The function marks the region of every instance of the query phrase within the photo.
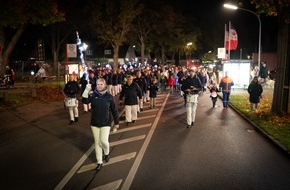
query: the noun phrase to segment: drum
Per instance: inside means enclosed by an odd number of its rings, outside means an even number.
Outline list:
[[[211,97],[215,98],[216,96],[217,98],[217,93],[218,92],[214,91],[211,93]]]
[[[65,106],[68,107],[72,107],[76,106],[77,101],[76,98],[65,98],[64,103],[65,101]]]
[[[187,94],[186,97],[187,102],[192,103],[197,103],[198,101],[198,94]]]

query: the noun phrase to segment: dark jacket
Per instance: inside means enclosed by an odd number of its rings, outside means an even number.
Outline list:
[[[118,84],[123,84],[124,76],[124,74],[122,73],[118,73]]]
[[[75,81],[68,81],[65,85],[64,89],[64,93],[69,97],[74,98],[79,94],[81,89],[80,88],[79,84]]]
[[[268,77],[268,69],[266,67],[262,66],[260,69],[259,74],[260,77],[264,79]]]
[[[249,86],[248,87],[248,92],[250,96],[249,99],[251,103],[258,103],[260,102],[260,98],[263,91],[263,89],[261,85],[259,83],[255,82],[251,82]]]
[[[224,92],[230,92],[233,85],[234,85],[233,80],[229,77],[223,77],[220,82],[219,87],[223,89],[221,90]]]
[[[133,80],[133,81],[137,83],[141,89],[142,93],[142,97],[144,94],[145,93],[146,93],[147,88],[147,84],[145,78],[141,77],[138,77]]]
[[[157,97],[157,93],[158,89],[157,83],[151,83],[149,87],[149,97],[152,98],[156,98]]]
[[[196,94],[200,91],[202,90],[203,86],[200,80],[197,75],[196,75],[192,77],[188,76],[185,80],[184,78],[181,88],[181,90],[185,92],[186,93],[188,93],[184,91],[187,89],[192,89],[193,87],[197,89],[193,92]]]
[[[96,87],[97,83],[96,85],[97,78],[95,77],[91,78],[93,77],[89,77],[89,82],[91,85],[92,90],[94,91]]]
[[[118,108],[116,105],[115,100],[113,96],[107,92],[103,95],[99,93],[96,90],[89,95],[89,100],[91,104],[91,111],[92,109],[91,118],[91,125],[97,127],[111,126],[113,119],[115,125],[119,124],[119,115]]]
[[[141,90],[138,84],[134,82],[131,82],[133,83],[129,86],[128,84],[123,85],[122,90],[119,97],[119,100],[122,100],[124,96],[125,97],[124,104],[127,105],[138,105],[138,96],[140,100],[141,98],[142,100],[142,95]]]
[[[118,74],[112,74],[112,84],[113,86],[117,86],[118,84]]]

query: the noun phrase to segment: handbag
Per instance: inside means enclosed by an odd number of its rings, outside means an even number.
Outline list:
[[[68,107],[72,107],[76,106],[77,102],[76,98],[65,98],[64,103],[65,101],[65,106]]]

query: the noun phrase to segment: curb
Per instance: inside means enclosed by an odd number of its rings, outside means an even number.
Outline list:
[[[283,153],[290,158],[290,151],[283,145],[271,136],[269,135],[257,125],[254,123],[243,114],[234,106],[230,103],[229,102],[230,107],[237,113],[242,117],[250,124],[254,127],[254,129],[264,136],[264,137],[276,147]]]

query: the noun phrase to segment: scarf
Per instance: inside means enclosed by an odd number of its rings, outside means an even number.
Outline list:
[[[108,91],[107,90],[106,88],[101,91],[97,90],[97,87],[94,92],[99,96],[105,95],[104,94]]]

